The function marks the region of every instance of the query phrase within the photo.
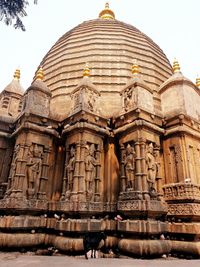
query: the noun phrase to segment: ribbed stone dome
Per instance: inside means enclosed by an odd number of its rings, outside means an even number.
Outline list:
[[[108,20],[99,18],[99,19],[84,22],[62,36],[49,51],[41,63],[43,67],[45,75],[45,81],[52,93],[53,100],[52,105],[57,102],[55,98],[63,97],[70,94],[79,83],[83,76],[83,69],[87,61],[91,71],[90,80],[95,85],[97,90],[103,94],[107,92],[107,94],[115,93],[119,93],[132,76],[131,67],[134,61],[137,60],[143,80],[148,83],[150,88],[157,91],[160,85],[169,78],[172,73],[171,65],[162,50],[151,39],[134,27],[114,19]],[[63,113],[65,112],[63,108]]]
[[[135,58],[140,68],[144,80],[151,84],[153,88],[157,88],[163,82],[171,75],[171,67],[169,62],[162,50],[149,38],[144,34],[134,27],[116,20],[108,20],[98,19],[85,22],[76,27],[62,36],[50,50],[41,63],[44,69],[47,84],[55,96],[61,90],[71,91],[78,83],[82,77],[82,71],[86,62],[90,64],[92,82],[101,90],[113,90],[113,85],[115,90],[120,90],[131,76],[131,67]]]

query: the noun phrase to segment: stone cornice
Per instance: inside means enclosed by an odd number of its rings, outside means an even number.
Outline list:
[[[193,129],[186,125],[182,125],[180,126],[176,126],[170,129],[165,130],[165,131],[164,135],[166,136],[179,133],[183,132],[189,134],[198,138],[199,140],[200,138],[200,132],[194,129]]]
[[[109,128],[105,129],[107,128],[102,128],[96,125],[90,123],[84,122],[78,122],[73,125],[66,125],[64,130],[63,130],[62,134],[68,133],[74,130],[86,128],[94,131],[101,134],[111,136],[112,134],[112,133]]]
[[[133,127],[139,126],[144,127],[146,127],[152,129],[152,130],[160,133],[161,134],[165,133],[164,132],[164,129],[160,128],[160,127],[153,124],[144,120],[136,120],[132,122],[116,129],[112,132],[114,132],[114,134],[118,134],[127,130]]]
[[[32,130],[34,131],[43,133],[55,136],[55,137],[59,137],[59,136],[58,132],[54,129],[50,129],[50,128],[44,126],[40,126],[30,122],[24,122],[20,127],[16,129],[16,131],[10,136],[13,137],[17,135],[23,130]]]

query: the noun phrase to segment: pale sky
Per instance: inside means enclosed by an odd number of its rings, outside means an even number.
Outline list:
[[[33,0],[29,0],[30,4],[27,10],[28,16],[23,19],[27,31],[16,30],[11,26],[6,26],[2,21],[0,24],[0,92],[5,86],[11,82],[15,69],[19,67],[21,71],[21,83],[25,90],[31,84],[35,71],[45,55],[53,45],[63,34],[84,21],[97,18],[99,13],[104,7],[106,0],[38,0],[38,5],[33,5]],[[109,0],[110,7],[115,13],[116,19],[133,25],[147,35],[157,43],[172,63],[176,56],[181,66],[182,73],[188,78],[195,82],[197,76],[200,72],[200,32],[199,28],[200,24],[199,16],[200,6],[200,0]]]

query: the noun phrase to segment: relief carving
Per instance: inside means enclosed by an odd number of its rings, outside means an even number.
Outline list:
[[[135,174],[135,160],[136,154],[134,149],[129,143],[126,148],[126,151],[124,155],[124,165],[126,181],[126,188],[134,190]]]
[[[6,196],[10,194],[13,189],[18,189],[18,180],[15,176],[17,167],[18,156],[19,157],[20,146],[21,145],[17,144],[14,149],[13,157],[11,165],[10,173],[8,183],[8,187],[7,189]]]
[[[129,88],[125,90],[124,95],[124,107],[125,111],[127,111],[134,107],[135,103],[136,102],[134,98],[135,98],[134,92],[132,88]]]
[[[27,192],[29,196],[37,198],[37,193],[39,192],[40,182],[42,171],[42,151],[39,149],[37,144],[35,144],[31,146],[28,153],[27,168],[27,182],[28,188]]]
[[[156,179],[158,172],[158,167],[159,169],[158,162],[156,162],[156,158],[154,152],[154,148],[152,143],[149,143],[147,147],[146,157],[147,175],[147,180],[149,192],[152,196],[156,195]]]
[[[66,194],[66,198],[69,198],[70,194],[71,191],[72,193],[73,185],[73,179],[75,167],[75,149],[72,145],[70,149],[69,159],[66,167],[67,177]]]
[[[94,186],[95,184],[96,172],[97,160],[95,156],[95,145],[93,144],[89,145],[87,145],[86,148],[85,166],[85,186],[86,194],[87,198],[91,199],[95,190]]]
[[[96,99],[95,100],[95,96],[91,91],[90,93],[87,89],[87,91],[86,106],[88,110],[93,111],[94,111],[94,107]]]

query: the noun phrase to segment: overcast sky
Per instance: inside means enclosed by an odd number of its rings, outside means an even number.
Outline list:
[[[84,21],[97,18],[99,13],[104,7],[106,0],[38,0],[38,5],[33,5],[33,0],[29,0],[30,4],[27,10],[28,16],[23,19],[26,28],[26,32],[9,27],[0,22],[0,90],[2,90],[12,79],[15,69],[19,67],[21,71],[21,83],[25,90],[31,83],[36,69],[45,55],[52,46],[63,34]],[[199,14],[200,10],[200,0],[109,0],[110,7],[115,13],[117,19],[126,23],[132,24],[151,38],[158,44],[172,63],[175,56],[180,63],[183,74],[194,82],[195,82],[198,73],[200,75],[200,18]]]

